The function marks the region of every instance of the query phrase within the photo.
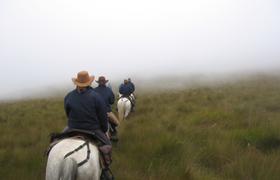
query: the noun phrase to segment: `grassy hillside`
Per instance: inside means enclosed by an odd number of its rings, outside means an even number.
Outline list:
[[[154,92],[138,93],[137,109],[128,120],[122,123],[120,129],[120,142],[114,146],[112,169],[117,179],[122,180],[130,179],[137,180],[148,179],[152,180],[161,179],[237,179],[268,180],[279,179],[280,173],[280,78],[269,78],[265,77],[216,86],[190,88],[178,91],[162,92],[158,94]],[[3,179],[44,179],[46,159],[43,154],[48,144],[48,133],[55,131],[61,131],[66,123],[66,119],[63,110],[63,98],[24,101],[0,104],[0,177],[6,177]]]

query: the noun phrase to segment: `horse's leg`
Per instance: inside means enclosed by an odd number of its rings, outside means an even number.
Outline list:
[[[125,113],[124,117],[126,118],[130,112],[131,108],[131,102],[129,101],[128,100],[125,104]]]
[[[59,180],[59,167],[55,168],[47,168],[46,171],[46,178],[45,176],[46,180]]]
[[[113,112],[108,112],[107,114],[109,118],[109,121],[114,124],[117,125],[121,124],[120,123],[118,119]]]
[[[117,104],[118,108],[118,113],[120,123],[124,118],[124,112],[125,114],[124,110],[125,112],[124,108],[125,110],[124,106],[124,102],[120,100],[119,102],[118,100],[118,106]]]
[[[59,158],[55,158],[54,155],[53,153],[52,155],[52,151],[49,155],[46,169],[46,180],[59,180],[60,172],[60,160]]]
[[[96,146],[95,146],[91,144],[90,145],[90,151],[91,149],[90,159],[88,163],[89,163],[88,165],[88,169],[84,169],[84,172],[80,172],[83,174],[90,174],[90,176],[89,180],[100,180],[101,172],[101,170],[99,158],[99,151]],[[90,168],[91,173],[87,172]]]
[[[46,180],[75,180],[76,175],[77,171],[77,164],[76,160],[72,158],[68,158],[64,159],[63,156],[63,155],[60,151],[61,148],[54,147],[51,151],[49,155],[47,164],[46,173]],[[59,144],[58,144],[59,146],[61,145]]]

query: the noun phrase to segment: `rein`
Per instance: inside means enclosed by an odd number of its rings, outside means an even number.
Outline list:
[[[72,151],[68,153],[64,156],[64,160],[65,159],[69,156],[83,148],[85,146],[87,146],[87,155],[86,159],[82,161],[77,164],[78,166],[79,167],[86,163],[89,159],[90,158],[90,154],[89,141],[85,141],[85,143],[84,143]]]

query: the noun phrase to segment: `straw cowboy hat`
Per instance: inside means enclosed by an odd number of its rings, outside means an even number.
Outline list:
[[[77,78],[72,78],[73,83],[78,86],[81,87],[86,87],[91,85],[94,80],[94,76],[89,76],[89,75],[87,71],[82,71],[77,74]]]
[[[105,84],[109,81],[107,80],[105,80],[107,79],[103,76],[100,76],[98,79],[98,81],[95,81],[99,84]]]

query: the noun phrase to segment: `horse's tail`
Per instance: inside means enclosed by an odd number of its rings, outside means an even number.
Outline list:
[[[60,176],[61,180],[74,180],[76,179],[77,169],[78,166],[76,160],[72,158],[67,158],[63,160],[61,165],[60,172]]]
[[[118,117],[120,122],[124,119],[125,107],[125,103],[120,99],[118,102],[117,107],[118,105]]]

